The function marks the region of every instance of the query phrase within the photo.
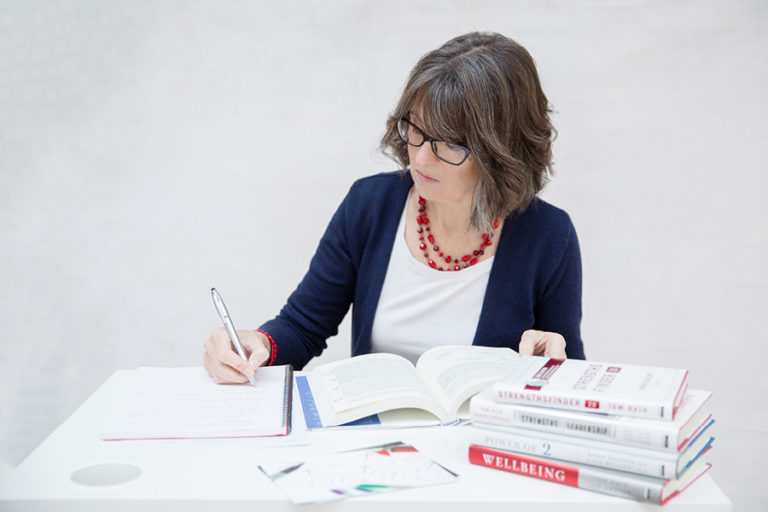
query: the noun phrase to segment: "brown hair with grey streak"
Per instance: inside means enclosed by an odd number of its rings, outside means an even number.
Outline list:
[[[556,133],[549,119],[550,107],[541,87],[534,61],[527,50],[514,41],[500,34],[474,32],[459,36],[423,56],[412,70],[398,104],[387,120],[386,132],[381,141],[381,149],[406,169],[409,165],[407,145],[398,135],[397,122],[416,108],[420,109],[422,129],[435,139],[467,146],[481,176],[475,196],[470,224],[482,232],[488,231],[494,219],[525,209],[542,189],[552,174],[551,145]]]

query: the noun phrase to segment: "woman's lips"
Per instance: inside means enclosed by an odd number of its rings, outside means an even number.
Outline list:
[[[428,176],[417,170],[416,171],[415,171],[417,174],[423,181],[428,182],[437,182],[440,180],[437,180],[429,176]]]

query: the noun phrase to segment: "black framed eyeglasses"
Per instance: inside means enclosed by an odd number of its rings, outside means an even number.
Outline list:
[[[398,134],[404,142],[415,147],[419,147],[423,145],[425,141],[429,142],[433,152],[439,159],[452,165],[461,165],[470,156],[470,149],[462,145],[443,141],[439,141],[425,134],[425,132],[406,118],[401,118],[397,124]]]

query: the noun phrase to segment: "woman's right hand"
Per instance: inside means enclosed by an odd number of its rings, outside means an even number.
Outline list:
[[[237,334],[248,358],[247,362],[240,357],[234,349],[230,338],[226,330],[222,327],[214,330],[209,338],[204,344],[205,351],[203,355],[204,368],[218,384],[229,384],[244,383],[248,381],[248,377],[252,376],[256,373],[256,369],[269,361],[271,356],[271,345],[269,339],[262,333],[250,330],[238,330]]]

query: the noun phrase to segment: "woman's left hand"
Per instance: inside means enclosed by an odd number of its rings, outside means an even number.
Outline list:
[[[521,357],[531,355],[543,356],[558,359],[566,359],[565,347],[566,343],[564,337],[558,333],[534,330],[531,329],[524,332],[519,343],[518,352]]]

